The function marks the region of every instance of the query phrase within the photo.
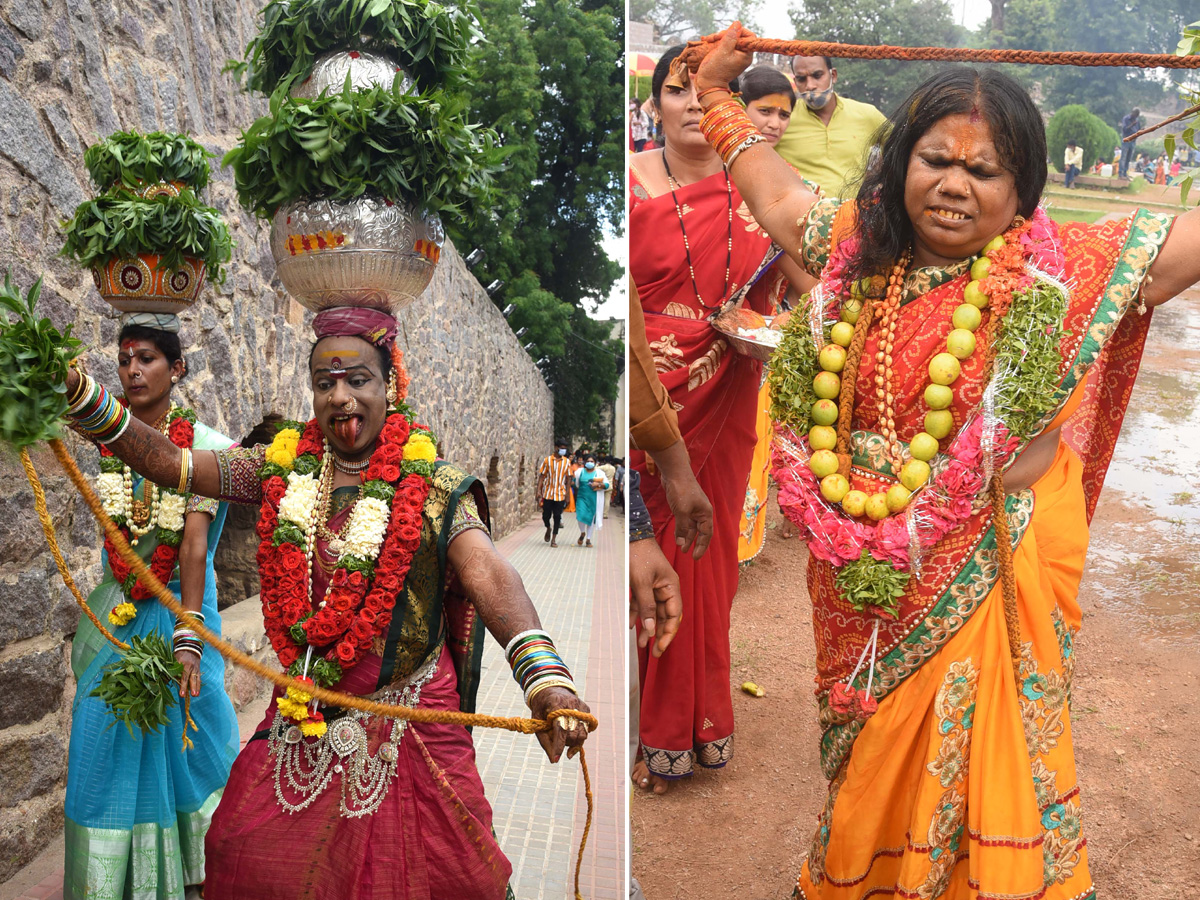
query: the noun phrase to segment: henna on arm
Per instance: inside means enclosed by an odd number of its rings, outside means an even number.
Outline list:
[[[460,587],[478,611],[485,625],[496,640],[504,647],[515,636],[523,631],[542,627],[538,615],[519,575],[513,566],[499,554],[486,532],[479,529],[470,529],[463,532],[449,544],[447,560],[455,573]]]
[[[108,448],[134,471],[162,487],[174,489],[179,487],[182,458],[182,450],[157,429],[132,417],[125,431],[117,440],[107,443]],[[214,498],[220,496],[220,481],[215,451],[197,450],[193,452],[193,479],[191,493]]]

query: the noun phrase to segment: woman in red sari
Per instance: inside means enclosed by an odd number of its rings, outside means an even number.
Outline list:
[[[1139,209],[1116,223],[1057,225],[1037,206],[1046,177],[1044,124],[1036,107],[1018,83],[996,71],[945,66],[898,107],[877,164],[867,172],[856,203],[818,201],[775,154],[753,145],[729,163],[730,173],[772,237],[821,281],[806,314],[793,316],[772,362],[775,473],[781,510],[798,525],[809,547],[822,765],[831,786],[794,893],[798,900],[860,900],[867,898],[1096,900],[1088,860],[1086,797],[1081,801],[1073,754],[1070,703],[1088,525],[1137,372],[1150,310],[1200,279],[1200,209],[1175,218]],[[735,24],[694,75],[706,109],[703,127],[726,152],[753,129],[722,86],[751,60],[734,48],[742,29]],[[711,126],[735,121],[727,136]]]
[[[666,780],[691,775],[695,762],[712,769],[724,766],[732,756],[734,724],[729,686],[730,653],[728,636],[731,604],[738,584],[738,531],[755,440],[755,402],[762,372],[761,363],[734,352],[706,318],[745,288],[776,255],[770,239],[751,216],[718,157],[698,130],[701,109],[694,90],[684,79],[669,77],[670,64],[684,48],[675,46],[660,59],[653,77],[653,97],[665,131],[665,148],[636,154],[630,164],[630,271],[639,293],[658,373],[677,408],[680,428],[699,483],[714,506],[713,538],[706,555],[698,561],[676,547],[673,520],[662,481],[643,453],[634,450],[631,465],[641,473],[641,489],[661,547],[680,579],[685,615],[670,651],[655,660],[644,650],[640,656],[642,761],[635,766],[634,782],[645,789],[666,790]],[[769,311],[767,280],[780,290],[778,277],[760,279],[747,294],[745,305],[763,314]]]

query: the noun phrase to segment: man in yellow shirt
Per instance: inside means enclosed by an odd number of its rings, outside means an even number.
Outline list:
[[[1064,158],[1065,188],[1072,188],[1076,177],[1080,174],[1083,162],[1083,152],[1082,147],[1078,146],[1074,139],[1069,139],[1067,143]]]
[[[853,197],[857,191],[856,181],[866,162],[874,134],[887,118],[871,104],[853,100],[836,94],[837,73],[829,57],[793,57],[792,67],[801,103],[797,104],[789,126],[775,146],[776,151],[806,178],[820,186],[830,196]]]

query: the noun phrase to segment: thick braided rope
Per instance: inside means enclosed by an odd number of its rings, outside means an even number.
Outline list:
[[[869,330],[873,321],[875,299],[869,295],[862,299],[859,317],[855,324],[854,334],[846,355],[841,376],[836,452],[840,461],[849,455],[853,409],[858,372]],[[849,471],[841,473],[849,478]]]
[[[1200,56],[1181,57],[1169,54],[1123,53],[1102,53],[1078,51],[1041,51],[1010,49],[918,47],[900,47],[885,45],[860,45],[825,42],[742,37],[737,42],[737,49],[744,52],[757,52],[793,56],[826,56],[842,58],[875,59],[924,60],[950,62],[985,62],[1088,67],[1123,67],[1193,69],[1200,68]],[[689,48],[696,48],[702,58],[706,50],[700,48],[705,44],[714,44],[720,41],[724,33],[720,32],[689,43]]]
[[[1021,645],[1019,615],[1017,604],[1017,592],[1010,530],[1005,503],[1006,496],[1002,472],[996,470],[991,479],[988,487],[992,504],[993,522],[997,551],[997,559],[1000,569],[1005,619],[1014,674],[1018,687],[1020,684],[1020,651]],[[984,383],[989,383],[994,372],[995,352],[1004,315],[1007,311],[1007,302],[994,306],[986,329]]]
[[[130,646],[115,638],[100,621],[82,596],[68,568],[57,541],[52,519],[49,514],[43,487],[26,449],[22,448],[20,452],[21,463],[34,494],[35,508],[43,529],[44,534],[59,572],[64,582],[73,595],[76,603],[106,639],[121,650],[128,650]]]
[[[144,583],[148,585],[158,600],[178,617],[187,617],[188,626],[225,658],[282,688],[294,687],[329,705],[357,709],[373,715],[419,722],[497,728],[528,734],[535,734],[549,730],[555,718],[573,717],[585,723],[592,732],[599,725],[595,716],[576,710],[566,709],[550,712],[546,720],[489,716],[458,711],[421,709],[385,704],[304,683],[266,666],[243,653],[193,618],[131,548],[104,510],[100,501],[61,440],[55,439],[49,443],[61,465],[113,542],[117,551]]]

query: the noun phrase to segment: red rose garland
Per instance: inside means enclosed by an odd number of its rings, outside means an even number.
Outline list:
[[[110,570],[116,581],[130,599],[138,601],[148,600],[154,596],[150,588],[139,579],[132,586],[128,586],[131,576],[131,568],[119,555],[111,538],[106,535],[104,545]],[[149,566],[152,573],[164,584],[169,583],[179,557],[179,540],[172,544],[163,542],[160,528],[160,542],[151,555]],[[176,408],[171,411],[167,434],[170,439],[178,448],[191,449],[194,441],[193,412]],[[126,542],[130,541],[131,533],[126,521],[116,523]],[[102,443],[99,447],[102,459],[115,459],[114,453]]]
[[[340,558],[323,605],[309,593],[307,551],[296,539],[295,532],[286,535],[280,527],[279,506],[289,486],[276,467],[264,466],[263,497],[257,532],[261,540],[258,553],[266,634],[285,669],[300,661],[306,645],[322,649],[323,658],[338,667],[315,666],[316,682],[332,683],[370,651],[375,638],[388,632],[394,606],[420,543],[422,516],[431,483],[427,475],[416,471],[405,475],[404,447],[414,429],[402,413],[389,414],[367,469],[361,476],[363,483],[383,482],[394,491],[386,531],[373,567],[353,568]],[[324,438],[314,420],[306,424],[295,449],[296,465],[309,456],[303,468],[319,476],[324,448]]]

